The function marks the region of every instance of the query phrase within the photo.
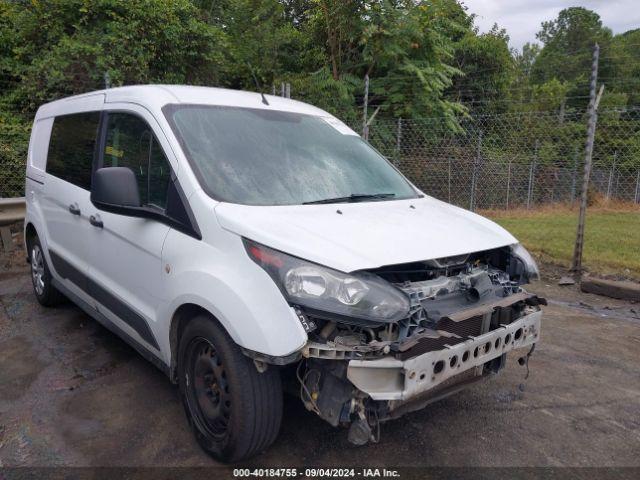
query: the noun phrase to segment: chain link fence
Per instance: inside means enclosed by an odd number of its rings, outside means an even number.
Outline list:
[[[425,193],[468,209],[494,209],[531,208],[544,204],[567,203],[576,201],[580,193],[587,125],[585,112],[574,112],[560,116],[555,112],[528,113],[476,116],[463,119],[458,126],[453,127],[442,119],[381,121],[370,126],[369,141],[386,156]],[[640,111],[600,111],[596,135],[589,195],[624,202],[640,203]]]
[[[369,142],[386,156],[425,193],[468,209],[510,209],[576,201],[580,191],[586,134],[586,113],[581,110],[560,115],[556,112],[535,112],[511,114],[469,116],[454,124],[445,119],[406,120],[402,119],[374,121],[369,129]],[[608,199],[640,203],[640,110],[604,110],[599,112],[590,188],[592,194]],[[25,164],[32,116],[5,110],[0,107],[0,197],[24,196]]]
[[[0,103],[0,198],[24,197],[24,189],[28,146],[33,116],[11,109]]]

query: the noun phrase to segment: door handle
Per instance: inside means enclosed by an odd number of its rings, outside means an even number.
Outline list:
[[[91,215],[89,218],[89,222],[94,226],[99,228],[103,228],[103,223],[99,216],[100,215]]]
[[[68,209],[71,214],[79,216],[81,213],[81,211],[77,204],[78,203],[74,203],[69,205]]]

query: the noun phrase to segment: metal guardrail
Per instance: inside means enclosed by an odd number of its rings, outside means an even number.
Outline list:
[[[4,250],[8,252],[13,249],[13,240],[9,226],[17,222],[24,220],[26,211],[26,204],[24,196],[19,198],[0,198],[0,237],[4,246]]]
[[[0,226],[5,226],[24,220],[26,211],[26,206],[25,197],[18,198],[0,198]]]

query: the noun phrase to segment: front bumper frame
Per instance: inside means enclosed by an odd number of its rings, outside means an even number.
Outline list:
[[[373,400],[390,401],[407,401],[433,388],[452,377],[473,368],[479,367],[487,362],[515,349],[529,346],[539,341],[542,311],[530,309],[520,318],[509,324],[503,324],[491,331],[454,345],[446,345],[444,349],[429,352],[403,361],[390,356],[372,360],[349,360],[347,377],[356,388],[369,395]]]

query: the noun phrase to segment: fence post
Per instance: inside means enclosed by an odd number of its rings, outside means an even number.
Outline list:
[[[527,199],[527,209],[529,209],[531,205],[533,195],[534,181],[534,172],[538,154],[539,142],[540,141],[536,140],[534,150],[534,157],[532,162],[530,166],[529,179]]]
[[[400,116],[397,120],[396,144],[396,165],[399,163],[401,146],[402,128],[402,119]]]
[[[620,193],[619,195],[620,189],[620,172],[617,170],[614,171],[614,176],[615,184],[612,188],[612,198],[620,198]],[[617,163],[616,166],[617,168]]]
[[[448,203],[451,203],[451,158],[449,155],[448,160]]]
[[[585,149],[585,161],[581,195],[580,210],[575,244],[571,270],[578,279],[582,276],[582,257],[584,241],[584,234],[588,188],[591,171],[595,132],[597,121],[597,106],[598,100],[596,96],[599,54],[599,45],[596,43],[594,47],[590,81],[590,94],[587,139]]]
[[[510,189],[511,171],[512,161],[510,158],[508,164],[507,180],[506,201],[506,205],[505,209],[508,210],[509,208],[509,199]]]
[[[363,116],[363,130],[362,137],[366,140],[368,140],[368,132],[367,117],[368,103],[369,81],[369,76],[367,73],[365,76],[365,89],[364,93]]]
[[[560,107],[559,116],[559,124],[561,127],[564,123],[565,115],[566,101],[566,97],[563,97]]]
[[[285,83],[283,82],[281,82],[281,97],[285,97],[286,96],[285,93]]]
[[[578,160],[577,149],[578,148],[574,149],[574,162],[572,178],[571,195],[571,202],[572,204],[575,200],[576,194],[577,172]]]
[[[639,168],[637,175],[636,183],[635,196],[634,200],[636,204],[640,203],[640,170]]]
[[[478,170],[481,160],[481,152],[483,132],[482,130],[479,130],[478,139],[477,149],[477,153],[472,172],[471,188],[470,205],[470,210],[473,211],[475,210],[475,195],[476,185]]]
[[[606,200],[610,200],[611,198],[612,188],[613,184],[613,180],[615,172],[617,156],[617,152],[618,151],[614,152],[614,157],[612,167],[610,171],[609,179],[607,187]]]
[[[287,82],[285,86],[285,97],[289,99],[291,98],[291,84]]]

